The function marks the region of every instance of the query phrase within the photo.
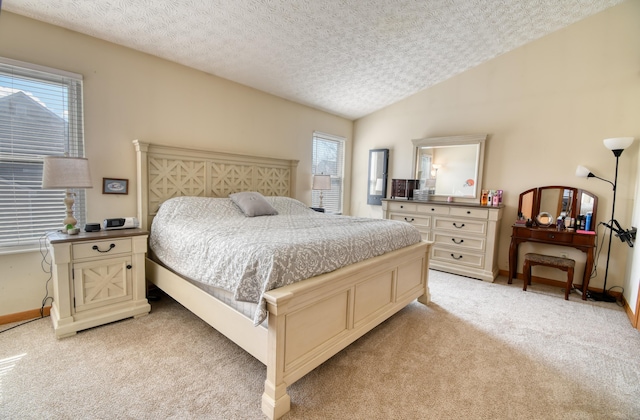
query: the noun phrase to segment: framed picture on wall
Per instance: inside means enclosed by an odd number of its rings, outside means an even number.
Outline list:
[[[128,179],[103,178],[103,194],[128,194]]]

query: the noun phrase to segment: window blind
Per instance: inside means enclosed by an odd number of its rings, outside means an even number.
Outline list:
[[[34,247],[45,232],[62,228],[62,222],[65,216],[64,190],[42,190],[41,185],[43,156],[49,155],[82,157],[84,152],[82,85],[82,76],[72,73],[8,59],[0,57],[0,253]],[[84,190],[72,190],[75,194],[74,216],[78,219],[78,226],[85,224],[86,216]]]
[[[327,212],[336,213],[342,213],[343,197],[344,155],[345,138],[315,131],[313,134],[313,139],[312,174],[322,174],[331,176],[331,190],[326,190],[322,191],[322,196],[323,206]],[[320,203],[320,191],[316,190],[312,190],[312,207],[318,207]]]

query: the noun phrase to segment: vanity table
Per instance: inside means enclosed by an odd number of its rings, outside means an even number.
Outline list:
[[[576,218],[580,214],[592,213],[592,220],[596,221],[597,203],[597,197],[587,191],[575,188],[562,186],[547,186],[530,189],[520,194],[518,211],[524,219],[530,219],[532,222],[531,226],[526,226],[514,224],[512,228],[512,234],[509,252],[509,278],[508,283],[512,283],[512,279],[517,277],[518,257],[518,248],[521,243],[529,242],[542,244],[575,248],[586,254],[586,260],[584,274],[582,282],[582,299],[586,300],[590,277],[594,262],[594,253],[596,242],[595,232],[589,233],[580,233],[576,231],[558,230],[555,223],[542,225],[536,221],[536,216],[542,213],[549,213],[551,221],[557,220],[552,216],[564,213],[568,217]]]

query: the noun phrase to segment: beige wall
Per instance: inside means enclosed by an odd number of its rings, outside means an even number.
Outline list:
[[[73,32],[3,11],[0,17],[0,56],[78,73],[84,75],[84,95],[86,155],[90,162],[94,187],[87,195],[88,220],[98,222],[110,217],[134,216],[136,212],[135,191],[135,156],[131,140],[136,139],[163,144],[191,146],[223,151],[299,159],[297,198],[310,204],[311,135],[314,129],[348,138],[346,162],[351,160],[352,121],[293,103],[210,75]],[[0,316],[39,308],[45,293],[46,274],[41,270],[39,252],[0,256]],[[100,194],[102,177],[127,178],[131,183],[131,193],[126,196],[111,196]],[[345,212],[349,209],[350,168],[347,164],[345,182],[347,190]]]
[[[357,121],[354,128],[352,210],[353,215],[381,217],[381,208],[366,205],[366,179],[368,149],[390,148],[390,178],[411,178],[412,154],[411,139],[435,136],[482,133],[490,134],[486,148],[483,189],[504,189],[506,207],[499,242],[499,269],[507,271],[511,226],[517,213],[519,193],[531,187],[547,185],[567,185],[585,189],[599,195],[598,221],[608,220],[611,213],[612,193],[610,184],[594,179],[575,178],[576,165],[584,165],[603,178],[613,180],[616,159],[602,144],[604,137],[633,136],[637,139],[633,146],[621,156],[617,198],[616,219],[625,227],[630,227],[640,142],[640,0],[631,0],[499,57]],[[607,287],[623,285],[628,248],[615,238]],[[606,261],[606,243],[598,262],[598,276],[590,282],[595,287],[602,287]],[[584,254],[572,249],[571,255],[584,262]]]

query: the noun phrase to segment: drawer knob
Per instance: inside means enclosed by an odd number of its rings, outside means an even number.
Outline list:
[[[466,213],[469,214],[471,214],[471,211],[468,210]]]
[[[404,208],[404,206],[402,205],[400,205],[400,208]]]
[[[125,267],[128,269],[132,269],[132,265],[129,264]]]
[[[451,257],[457,260],[461,260],[463,257],[463,255],[459,255],[457,258],[453,253],[449,254],[451,255]]]
[[[414,221],[415,219],[413,218],[409,219],[406,217],[404,217],[404,219],[405,221],[410,223]]]
[[[458,241],[454,238],[452,238],[452,241],[457,244],[461,244],[465,241],[462,239]]]
[[[109,247],[109,249],[105,250],[100,250],[98,246],[96,245],[93,246],[92,249],[97,251],[101,253],[105,253],[108,252],[114,248],[115,248],[116,245],[113,243],[111,243]]]
[[[451,223],[453,224],[453,226],[459,229],[464,227],[465,225],[463,222],[459,227],[458,224],[455,222]]]

